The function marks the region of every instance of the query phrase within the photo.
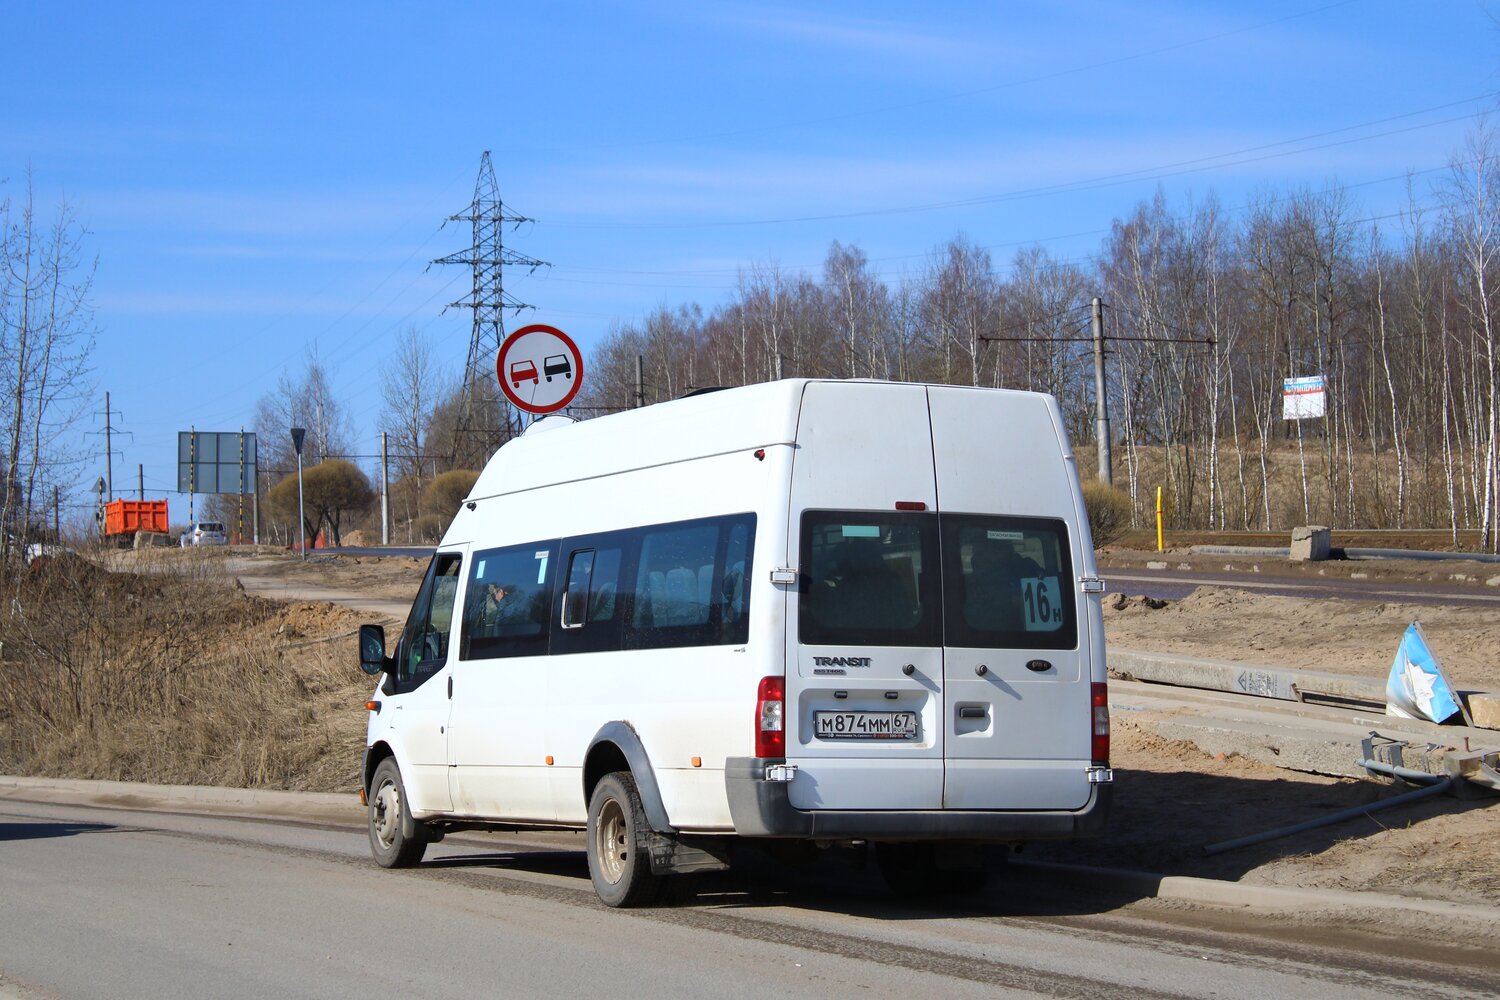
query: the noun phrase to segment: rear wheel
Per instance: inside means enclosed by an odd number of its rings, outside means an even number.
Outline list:
[[[369,837],[375,859],[383,868],[414,867],[422,858],[429,840],[426,826],[412,817],[398,765],[393,757],[387,757],[376,767],[368,796],[368,815]]]
[[[587,823],[587,859],[592,882],[601,900],[611,907],[627,907],[649,904],[659,896],[664,879],[651,872],[649,853],[646,846],[649,828],[634,780],[629,772],[621,771],[607,774],[597,784],[590,799]]]

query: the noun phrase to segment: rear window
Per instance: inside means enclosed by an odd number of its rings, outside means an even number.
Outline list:
[[[896,512],[808,511],[803,514],[798,640],[811,645],[953,646],[978,648],[1069,649],[1077,647],[1076,610],[1066,523],[1058,519]]]
[[[201,531],[223,533],[223,527],[220,522],[201,522],[199,527]]]
[[[938,596],[937,519],[934,514],[836,511],[806,511],[802,523],[802,567],[799,637],[804,644],[831,645],[847,644],[916,646],[937,644],[939,632]]]
[[[946,645],[961,647],[1072,649],[1077,643],[1076,611],[1071,576],[1071,558],[1064,521],[1052,519],[946,514],[942,516]]]

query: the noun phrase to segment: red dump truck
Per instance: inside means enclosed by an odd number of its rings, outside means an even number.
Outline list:
[[[168,503],[167,499],[155,500],[134,500],[117,499],[107,503],[105,507],[105,537],[122,547],[145,543],[138,536],[142,533],[153,533],[165,536],[168,531]]]

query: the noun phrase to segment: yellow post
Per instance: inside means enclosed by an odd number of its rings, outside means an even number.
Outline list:
[[[1163,522],[1163,494],[1162,487],[1158,486],[1156,493],[1156,515],[1157,537],[1157,552],[1164,552]]]

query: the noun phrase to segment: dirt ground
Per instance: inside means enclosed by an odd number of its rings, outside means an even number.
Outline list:
[[[1213,757],[1191,744],[1164,740],[1148,723],[1117,715],[1113,721],[1112,763],[1117,773],[1111,827],[1106,837],[1091,842],[1030,845],[1023,857],[1275,884],[1373,890],[1473,903],[1500,904],[1500,807],[1500,799],[1463,800],[1442,796],[1259,846],[1206,857],[1203,846],[1370,803],[1401,790],[1375,781],[1324,777],[1283,770],[1235,756]],[[1286,598],[1227,587],[1206,587],[1157,608],[1127,595],[1105,597],[1107,642],[1129,648],[1384,677],[1405,625],[1419,619],[1451,678],[1459,687],[1500,690],[1500,609]],[[419,583],[425,559],[315,556],[304,562],[281,552],[239,550],[225,569],[391,599],[410,599]],[[1482,590],[1500,567],[1469,563],[1369,562],[1290,566],[1282,560],[1251,560],[1127,551],[1102,554],[1102,565],[1131,565],[1164,558],[1219,570],[1231,565],[1247,573],[1376,574],[1412,579],[1452,581],[1456,574]],[[358,616],[330,605],[293,604],[266,626],[273,639],[338,635],[352,629]],[[350,663],[351,690],[366,682]]]
[[[1388,602],[1317,600],[1276,596],[1229,587],[1205,586],[1182,599],[1160,607],[1128,594],[1105,595],[1104,612],[1107,641],[1111,646],[1345,674],[1385,681],[1404,630],[1417,620],[1452,684],[1464,690],[1500,691],[1500,604],[1494,608]]]

